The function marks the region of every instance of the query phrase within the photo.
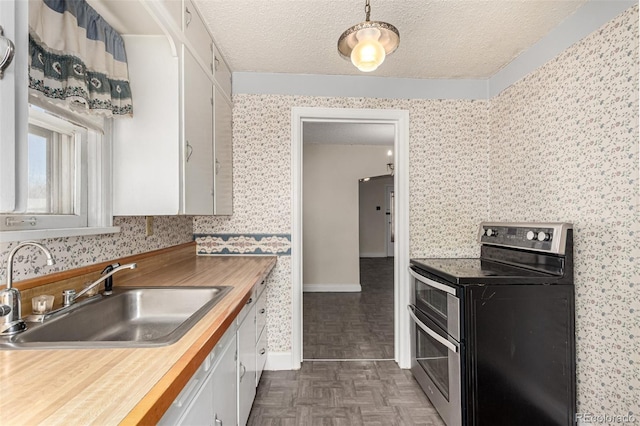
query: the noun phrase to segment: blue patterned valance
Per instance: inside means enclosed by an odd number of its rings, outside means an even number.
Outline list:
[[[29,4],[29,86],[31,95],[77,111],[82,111],[107,117],[132,115],[132,105],[125,50],[122,38],[100,15],[83,0],[38,0]]]

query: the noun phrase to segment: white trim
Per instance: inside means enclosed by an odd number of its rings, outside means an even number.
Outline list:
[[[264,370],[271,371],[290,370],[299,369],[300,367],[295,368],[292,363],[292,352],[268,352]]]
[[[303,292],[361,292],[362,289],[360,284],[350,284],[344,283],[346,284],[303,284]]]
[[[302,216],[302,165],[303,141],[302,128],[304,122],[356,122],[387,123],[394,124],[395,130],[394,157],[396,161],[396,177],[394,181],[395,195],[395,229],[398,243],[394,245],[394,290],[395,360],[401,368],[410,368],[410,347],[409,316],[403,307],[410,303],[409,278],[407,271],[409,262],[409,112],[404,110],[323,108],[296,107],[292,109],[291,134],[292,190],[292,232],[291,237],[292,279],[292,343],[291,364],[294,369],[299,369],[302,361],[302,299],[303,295],[302,244],[303,221]]]
[[[55,238],[79,236],[96,235],[116,233],[120,233],[120,227],[114,226],[108,226],[106,227],[93,227],[52,229],[13,231],[6,231],[0,232],[0,241],[4,243],[5,242],[28,240],[38,240],[42,239]]]
[[[362,258],[380,258],[387,257],[386,253],[384,252],[372,252],[366,253],[360,253],[359,257]]]

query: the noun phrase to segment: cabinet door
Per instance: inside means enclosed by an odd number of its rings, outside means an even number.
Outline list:
[[[206,426],[214,424],[213,421],[213,407],[211,403],[213,399],[213,384],[210,375],[208,377],[196,396],[186,410],[183,417],[180,419],[179,424],[186,426]]]
[[[190,0],[185,0],[184,5],[184,24],[183,28],[184,34],[194,50],[195,55],[199,56],[209,69],[209,73],[214,74],[213,55],[213,42],[210,35],[195,6]]]
[[[241,324],[238,331],[238,421],[240,426],[246,425],[256,393],[256,388],[255,384],[256,380],[255,327],[255,305]]]
[[[218,363],[214,368],[212,375],[213,389],[213,424],[216,426],[235,426],[237,423],[237,380],[236,372],[237,358],[237,341],[235,335],[232,340],[227,346],[225,350],[220,354]]]
[[[193,56],[187,49],[183,47],[184,73],[184,151],[184,214],[211,215],[213,212],[213,109],[212,100],[213,86],[206,73],[198,64]]]
[[[233,188],[232,173],[233,165],[232,142],[232,107],[226,100],[217,87],[215,87],[215,124],[214,128],[215,132],[214,155],[214,215],[231,215],[233,211]]]
[[[125,35],[123,37],[128,55],[128,65],[130,84],[135,97],[134,115],[131,119],[113,119],[113,215],[175,215],[181,213],[180,184],[181,174],[179,110],[180,106],[179,61],[172,53],[170,44],[165,36],[151,36]]]
[[[223,58],[221,54],[215,45],[213,47],[214,75],[214,77],[222,89],[227,95],[231,99],[232,87],[232,75]]]

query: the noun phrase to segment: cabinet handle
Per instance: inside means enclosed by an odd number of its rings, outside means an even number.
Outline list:
[[[15,50],[15,46],[13,42],[8,38],[4,37],[3,29],[0,25],[0,47],[4,46],[5,51],[0,56],[0,79],[2,79],[4,74],[4,70],[8,68],[12,61],[14,56]]]
[[[215,160],[215,175],[218,175],[220,170],[221,164],[217,158]]]
[[[186,17],[186,21],[185,25],[187,28],[190,24],[192,20],[192,15],[188,8],[189,7],[185,7],[185,12],[187,16]]]
[[[214,57],[214,70],[217,71],[218,71],[219,66],[219,62],[220,62],[218,58],[216,57]]]
[[[267,309],[263,308],[258,312],[261,314],[265,314],[266,310]]]
[[[266,349],[264,348],[262,349],[261,349],[259,353],[261,354],[259,355],[264,355],[266,353]]]
[[[193,148],[187,140],[186,145],[186,161],[187,163],[190,159],[193,153]]]
[[[241,373],[240,377],[240,381],[242,381],[243,378],[246,373],[246,368],[241,361],[240,365]]]
[[[250,297],[246,303],[246,305],[250,305],[253,301],[252,297],[251,299]]]
[[[217,418],[217,414],[216,413],[214,418],[215,426],[223,426],[223,424],[222,420],[221,420]]]

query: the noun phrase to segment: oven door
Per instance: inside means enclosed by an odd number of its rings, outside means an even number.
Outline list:
[[[412,305],[406,306],[413,320],[412,327],[412,373],[444,421],[449,426],[457,426],[462,424],[462,413],[461,390],[462,385],[461,368],[461,344],[451,337],[434,322]]]
[[[417,272],[409,267],[410,273],[414,279],[414,300],[415,306],[443,329],[456,340],[460,342],[460,300],[456,295],[457,293],[456,288],[426,277]]]

